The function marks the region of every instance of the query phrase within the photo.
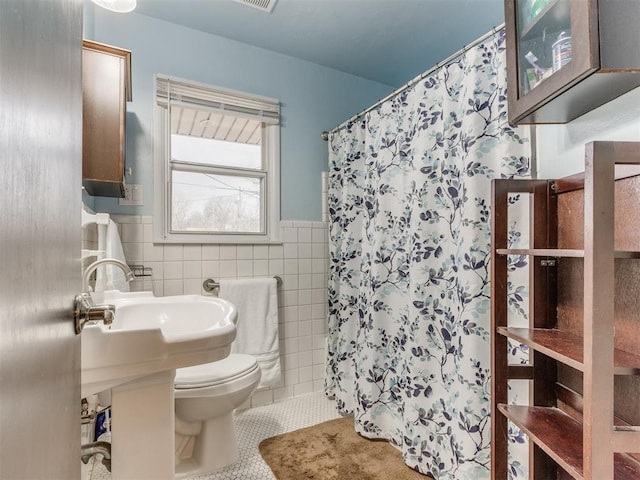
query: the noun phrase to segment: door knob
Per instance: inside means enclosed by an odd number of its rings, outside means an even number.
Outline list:
[[[85,325],[90,322],[96,322],[101,321],[106,325],[110,325],[113,321],[115,313],[115,306],[110,304],[100,305],[95,305],[90,294],[85,292],[80,294],[75,297],[73,314],[76,334],[80,333]]]

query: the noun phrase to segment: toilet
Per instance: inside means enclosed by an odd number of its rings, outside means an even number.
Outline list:
[[[217,362],[176,369],[174,393],[175,397],[176,466],[176,478],[183,478],[214,471],[234,463],[239,457],[236,434],[233,417],[234,410],[246,401],[258,386],[261,378],[261,370],[255,358],[250,355],[233,353],[227,357]]]

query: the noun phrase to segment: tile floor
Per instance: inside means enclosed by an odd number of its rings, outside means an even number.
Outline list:
[[[259,407],[247,409],[236,413],[236,422],[240,452],[240,459],[236,464],[214,473],[193,478],[199,480],[275,480],[272,472],[262,459],[258,450],[259,443],[264,439],[272,436],[306,427],[339,417],[336,408],[335,402],[327,398],[322,391],[284,401]],[[110,480],[111,476],[99,461],[93,460],[87,466],[83,465],[82,476],[83,480]]]

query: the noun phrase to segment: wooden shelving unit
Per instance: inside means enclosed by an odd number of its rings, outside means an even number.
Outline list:
[[[616,169],[616,163],[636,168],[640,163],[640,142],[594,142],[586,146],[585,174],[555,181],[499,179],[493,182],[492,278],[492,480],[506,480],[508,476],[508,421],[512,422],[530,437],[530,479],[640,480],[640,426],[640,400],[640,296],[634,279],[640,276],[640,230],[630,223],[640,211],[640,177],[632,177],[633,168]],[[509,255],[528,256],[530,263],[530,285],[529,328],[516,328],[508,326],[508,260]],[[530,195],[530,249],[510,249],[508,245],[508,197],[516,193]],[[508,405],[508,381],[515,379],[531,380],[529,405]],[[509,365],[507,347],[510,340],[530,347],[530,365]],[[614,209],[619,202],[623,208]]]

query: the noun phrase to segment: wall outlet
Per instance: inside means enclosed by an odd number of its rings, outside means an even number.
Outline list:
[[[139,206],[143,206],[143,186],[136,184],[126,184],[125,187],[125,198],[119,198],[119,205]]]

